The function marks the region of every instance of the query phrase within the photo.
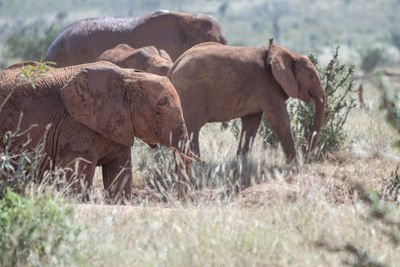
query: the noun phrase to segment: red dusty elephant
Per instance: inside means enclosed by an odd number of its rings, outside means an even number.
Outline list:
[[[31,140],[28,149],[34,147],[42,140],[47,125],[52,125],[46,135],[45,151],[48,158],[55,167],[64,167],[79,158],[87,160],[79,163],[79,178],[74,188],[87,199],[96,166],[102,166],[104,187],[110,198],[130,198],[132,181],[131,158],[131,149],[135,136],[150,144],[158,143],[170,147],[183,158],[188,172],[188,162],[192,154],[185,143],[189,140],[178,95],[168,78],[129,69],[122,69],[109,62],[97,62],[63,68],[53,68],[37,80],[35,88],[28,82],[20,79],[21,66],[38,63],[22,63],[14,65],[0,73],[0,104],[4,101],[12,88],[13,92],[0,113],[0,136],[16,130],[21,111],[23,115],[20,127],[21,131],[28,129],[31,125],[36,124],[29,132]],[[26,141],[26,135],[12,142],[17,147]],[[184,174],[180,172],[179,176],[183,180]],[[185,169],[180,163],[181,171]],[[181,188],[180,195],[185,192]]]
[[[115,47],[111,49],[104,51],[97,59],[97,61],[108,61],[113,63],[123,68],[132,68],[142,70],[146,72],[164,76],[168,73],[169,69],[172,65],[173,61],[165,50],[159,50],[153,46],[148,46],[136,49],[126,44],[120,44]]]
[[[124,43],[136,48],[153,45],[158,48],[164,50],[171,56],[172,60],[176,60],[182,53],[191,47],[202,42],[213,41],[223,43],[227,42],[222,31],[220,24],[210,16],[174,12],[160,11],[149,15],[141,17],[123,18],[95,18],[82,20],[70,25],[60,32],[60,33],[47,50],[44,60],[56,62],[58,67],[73,65],[92,62],[103,52],[114,47],[119,44]]]
[[[241,47],[229,46],[213,42],[196,45],[184,53],[174,64],[169,71],[168,76],[178,92],[181,99],[182,107],[189,134],[193,134],[192,151],[199,154],[199,146],[198,137],[200,129],[206,122],[221,122],[240,117],[242,122],[242,130],[238,153],[246,152],[251,149],[252,139],[257,134],[263,112],[265,114],[270,125],[279,138],[289,162],[296,157],[296,153],[285,101],[290,97],[298,98],[308,103],[312,98],[315,106],[315,117],[312,131],[316,134],[312,140],[311,149],[315,148],[324,116],[326,94],[317,71],[315,67],[308,57],[293,52],[283,47],[272,44],[268,47]]]

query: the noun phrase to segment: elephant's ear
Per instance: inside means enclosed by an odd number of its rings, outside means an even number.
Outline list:
[[[276,45],[270,45],[268,49],[267,64],[271,65],[273,75],[286,94],[291,97],[298,97],[299,91],[297,81],[294,75],[293,64],[294,62],[288,50]]]
[[[60,95],[67,110],[74,119],[100,134],[108,139],[125,146],[132,146],[134,141],[134,134],[131,110],[129,106],[129,96],[123,85],[122,75],[112,67],[95,67],[93,68],[83,68],[66,83],[60,91]]]

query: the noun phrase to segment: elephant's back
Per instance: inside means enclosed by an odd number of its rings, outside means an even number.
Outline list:
[[[52,95],[57,95],[58,90],[62,86],[60,86],[57,78],[54,79],[52,76],[56,75],[56,73],[60,71],[58,70],[54,73],[53,69],[48,70],[45,75],[37,78],[33,81],[28,80],[25,76],[22,75],[22,71],[24,67],[37,63],[38,62],[23,62],[12,65],[0,73],[0,103],[13,91],[9,99],[6,103],[6,105],[12,105],[13,99],[20,99],[33,96],[38,97]]]
[[[146,25],[154,22],[157,28],[163,27],[163,17],[167,15],[177,16],[173,13],[159,11],[149,15],[125,18],[101,17],[103,18],[90,18],[78,21],[68,26],[61,31],[49,47],[44,58],[47,61],[52,61],[57,63],[59,67],[81,64],[95,61],[98,56],[104,51],[112,48],[121,43],[126,43],[134,47],[139,40],[149,38],[149,36],[145,38],[137,38],[135,32],[140,31],[141,27],[145,27],[145,34],[149,35],[147,30]],[[149,45],[145,40],[144,45]]]
[[[6,97],[10,91],[13,91],[11,98],[19,98],[27,96],[44,97],[50,97],[52,96],[57,97],[59,91],[70,78],[83,68],[94,66],[104,66],[117,67],[113,64],[105,61],[101,62],[84,64],[61,68],[54,68],[50,67],[43,75],[39,75],[34,81],[30,81],[25,77],[22,74],[23,69],[27,66],[36,66],[42,63],[37,62],[28,61],[26,62],[21,62],[10,66],[0,73],[0,99]]]
[[[129,34],[141,20],[140,18],[115,18],[107,17],[105,18],[95,18],[82,20],[68,26],[63,30],[59,34],[49,47],[45,56],[45,61],[52,61],[56,62],[58,67],[62,67],[72,65],[81,64],[94,61],[103,51],[110,49],[119,44],[128,42],[132,38]]]
[[[207,68],[211,73],[211,70],[220,70],[221,68],[228,68],[235,65],[240,64],[244,65],[249,64],[259,63],[263,61],[263,55],[266,48],[250,47],[230,46],[214,42],[205,42],[197,45],[184,52],[176,61],[171,69],[171,73],[175,71],[179,68],[187,68],[191,66],[196,66],[195,72],[199,70],[198,68]]]
[[[264,63],[265,48],[249,47],[243,47],[229,46],[213,42],[209,42],[194,46],[181,55],[171,68],[168,74],[173,84],[177,86],[177,90],[183,90],[178,87],[186,87],[179,84],[194,82],[202,85],[207,84],[214,84],[234,82],[235,79],[243,80],[243,70],[248,70],[249,72],[253,70],[263,69]]]

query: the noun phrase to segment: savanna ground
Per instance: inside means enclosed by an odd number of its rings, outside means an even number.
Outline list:
[[[246,164],[236,159],[237,139],[230,128],[224,128],[219,124],[210,124],[203,128],[200,137],[202,156],[206,164],[194,164],[192,181],[197,184],[191,194],[192,201],[184,202],[177,200],[171,179],[174,170],[172,155],[168,150],[152,150],[138,141],[132,149],[134,186],[132,205],[122,206],[104,205],[100,169],[96,170],[92,204],[78,204],[68,197],[61,206],[63,210],[72,207],[74,211],[71,223],[81,227],[77,260],[67,261],[65,265],[112,266],[310,266],[340,266],[347,263],[357,266],[397,266],[400,259],[399,246],[389,234],[393,229],[381,218],[375,219],[372,215],[378,208],[365,200],[361,189],[353,185],[360,183],[379,198],[386,199],[387,218],[399,221],[398,196],[389,196],[387,189],[400,162],[400,153],[394,145],[400,135],[385,121],[385,111],[381,110],[382,102],[382,91],[378,89],[374,75],[356,81],[356,87],[363,82],[365,108],[358,106],[352,109],[344,126],[346,137],[341,147],[316,160],[304,160],[300,152],[298,166],[287,165],[280,147],[264,146],[259,135]],[[387,53],[382,60],[391,68],[390,72],[400,74],[398,48],[396,41],[399,1],[395,0],[365,2],[361,0],[325,1],[266,1],[262,0],[248,1],[179,1],[160,0],[144,1],[129,1],[71,0],[60,5],[57,1],[18,1],[1,0],[0,5],[0,49],[3,53],[0,66],[4,67],[19,60],[40,59],[48,44],[62,27],[73,21],[87,17],[111,15],[116,16],[138,15],[165,8],[178,11],[211,13],[220,21],[231,43],[238,45],[264,45],[269,37],[279,35],[281,44],[295,51],[306,53],[313,51],[321,60],[331,55],[332,45],[341,44],[344,61],[360,65],[363,52],[376,47]],[[399,91],[400,75],[383,77],[389,88],[395,92]],[[60,265],[58,258],[71,252],[64,247],[47,265]],[[46,265],[30,256],[16,265]],[[243,180],[250,182],[251,186],[236,192],[236,184]],[[400,238],[398,229],[394,233]]]

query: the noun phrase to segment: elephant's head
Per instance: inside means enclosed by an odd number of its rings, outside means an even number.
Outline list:
[[[164,25],[173,31],[167,34],[162,35],[164,39],[169,38],[166,36],[174,36],[174,47],[166,48],[171,57],[174,61],[184,52],[195,45],[206,42],[216,42],[224,44],[227,44],[227,40],[224,34],[221,26],[213,17],[202,14],[191,14],[176,12],[158,12],[158,19],[162,19]],[[173,27],[168,25],[174,25]]]
[[[148,46],[136,49],[126,44],[120,44],[115,47],[111,49],[104,51],[97,59],[97,61],[106,60],[118,65],[119,66],[125,68],[133,68],[156,74],[165,76],[172,65],[173,61],[165,50],[159,50],[153,46]]]
[[[97,132],[106,138],[122,145],[129,147],[133,145],[135,136],[150,144],[158,143],[172,147],[191,157],[190,151],[184,150],[180,143],[188,142],[188,136],[178,95],[175,89],[166,77],[138,72],[132,69],[123,69],[116,67],[94,66],[83,68],[70,79],[60,91],[64,105],[73,118]]]
[[[193,15],[192,20],[194,26],[186,29],[187,33],[186,34],[190,36],[193,36],[193,40],[190,46],[193,46],[200,43],[207,42],[216,42],[224,44],[227,44],[228,42],[223,32],[221,25],[211,16],[206,15],[202,14]]]
[[[172,59],[174,61],[188,49],[197,44],[211,41],[226,44],[227,42],[220,25],[216,20],[209,16],[198,14],[190,14],[178,12],[160,11],[154,13],[134,28],[134,36],[143,36],[134,41],[136,47],[140,47],[148,45],[154,45],[158,48],[166,50]]]
[[[266,60],[271,66],[273,75],[280,86],[288,97],[293,97],[298,98],[308,103],[312,99],[314,103],[315,111],[314,123],[312,129],[313,136],[311,137],[310,150],[313,150],[316,146],[318,139],[321,126],[323,122],[326,97],[325,89],[323,87],[318,72],[312,62],[307,56],[295,53],[285,48],[271,44],[268,49]]]

